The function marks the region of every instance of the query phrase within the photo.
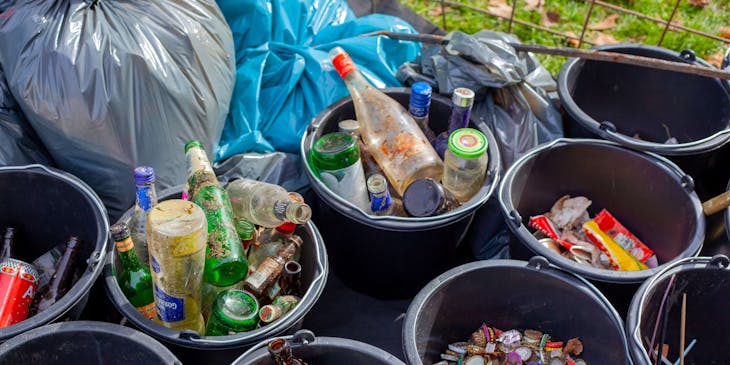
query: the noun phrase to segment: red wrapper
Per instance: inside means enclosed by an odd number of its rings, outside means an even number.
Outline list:
[[[544,215],[539,215],[530,218],[529,226],[540,231],[557,242],[566,249],[570,250],[574,245],[564,240],[560,240],[560,233],[555,225]]]
[[[0,327],[6,327],[22,321],[26,319],[29,311],[30,306],[36,291],[39,277],[38,271],[31,265],[19,260],[11,259],[5,259],[0,262]]]
[[[606,233],[610,237],[630,253],[630,254],[643,263],[647,263],[647,261],[655,253],[613,217],[608,211],[604,209],[593,219],[602,231]]]

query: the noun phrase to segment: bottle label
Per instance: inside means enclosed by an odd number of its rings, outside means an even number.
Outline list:
[[[136,188],[137,206],[145,212],[149,211],[152,207],[155,199],[154,194],[154,190],[153,192],[154,187],[150,185],[146,185],[144,186],[139,186]]]
[[[249,285],[253,289],[259,290],[264,283],[267,279],[267,275],[269,270],[257,270],[247,277],[246,281]],[[262,268],[265,266],[263,264],[259,266]]]
[[[351,58],[348,54],[343,52],[344,53],[337,54],[332,60],[332,62],[339,75],[343,78],[348,74],[353,71],[357,69],[354,63]]]
[[[130,237],[128,237],[124,240],[119,242],[116,242],[116,247],[119,252],[126,252],[134,248],[134,245]]]
[[[156,259],[155,257],[150,255],[150,261],[152,269],[155,273],[160,273],[161,269],[159,263]]]
[[[162,321],[170,323],[182,321],[184,318],[184,307],[185,303],[184,298],[175,297],[166,293],[156,285],[154,285],[155,303],[157,313]]]
[[[147,305],[141,306],[136,308],[141,314],[150,319],[154,319],[155,315],[156,315],[155,302],[152,302]]]
[[[274,214],[277,219],[284,221],[286,220],[286,210],[289,203],[290,202],[279,200],[275,202],[275,204],[273,208]]]
[[[392,200],[389,192],[387,190],[383,193],[378,194],[370,193],[371,203],[370,207],[373,212],[382,212],[386,211],[390,208],[392,204]]]
[[[342,198],[351,202],[362,209],[367,209],[369,205],[367,188],[363,168],[359,160],[351,165],[342,169],[334,170],[319,170],[321,181],[336,194]]]
[[[424,107],[417,106],[413,104],[409,104],[409,113],[413,116],[417,118],[424,118],[428,116],[429,109],[429,105],[423,106]]]
[[[270,289],[269,288],[268,295],[269,299],[272,300],[276,298],[280,293],[281,291],[281,287],[278,281],[276,282],[274,282]]]

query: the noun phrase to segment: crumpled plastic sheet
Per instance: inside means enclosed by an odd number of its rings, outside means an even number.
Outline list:
[[[156,169],[158,187],[162,189],[184,183],[186,171],[183,144],[190,139],[199,139],[208,151],[213,151],[220,137],[228,110],[235,77],[235,64],[232,34],[214,0],[109,1],[56,0],[52,1],[20,1],[0,14],[0,68],[4,71],[10,93],[58,167],[80,178],[92,187],[104,202],[111,217],[119,217],[134,201],[133,167],[148,164]]]
[[[382,36],[361,37],[360,35],[381,30],[410,33],[415,31],[405,21],[388,15],[374,14],[357,18],[344,0],[218,0],[219,4],[232,30],[236,51],[236,83],[229,114],[215,158],[219,161],[238,153],[279,151],[297,154],[302,135],[314,116],[332,103],[349,94],[344,84],[329,61],[328,51],[335,46],[341,46],[347,51],[368,80],[378,87],[402,86],[394,75],[401,63],[415,59],[420,49],[420,43],[393,40]]]
[[[556,81],[532,54],[517,51],[508,43],[520,43],[514,35],[484,30],[472,35],[456,31],[447,35],[449,42],[445,46],[424,48],[419,63],[405,63],[399,70],[397,78],[408,85],[417,81],[428,82],[443,95],[451,95],[457,87],[466,87],[475,91],[477,95],[472,112],[472,119],[485,122],[490,128],[498,142],[502,159],[502,166],[505,170],[523,154],[537,145],[563,136],[561,116],[548,94],[556,89]]]

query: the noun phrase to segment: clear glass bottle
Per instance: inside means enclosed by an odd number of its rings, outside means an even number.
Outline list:
[[[134,169],[134,174],[136,194],[136,202],[132,220],[132,238],[136,245],[136,250],[138,258],[143,265],[148,265],[149,258],[148,253],[146,231],[147,216],[150,209],[158,203],[155,185],[155,173],[153,168],[148,166],[139,166]]]
[[[2,244],[2,248],[0,251],[0,260],[7,258],[13,258],[15,250],[14,251],[15,241],[14,243],[15,235],[15,228],[7,227],[4,232]]]
[[[411,87],[411,93],[409,101],[409,112],[421,129],[428,140],[432,141],[437,137],[429,125],[429,114],[432,92],[432,88],[428,83],[421,81],[414,83]]]
[[[448,148],[449,135],[458,129],[469,127],[470,115],[474,100],[475,94],[471,89],[465,88],[456,88],[452,96],[452,107],[448,125],[447,131],[440,133],[433,142],[434,147],[439,156],[444,157],[445,152]]]
[[[166,327],[176,330],[190,329],[202,334],[204,330],[204,323],[201,311],[201,284],[204,270],[208,228],[204,211],[194,203],[183,200],[174,199],[161,202],[150,211],[147,227],[151,270],[156,309],[159,321]]]
[[[368,150],[374,157],[400,196],[412,181],[422,178],[440,179],[443,172],[442,162],[418,125],[401,104],[389,97],[369,83],[357,69],[347,53],[340,47],[335,47],[330,52],[330,57],[335,68],[346,84],[352,98],[360,128],[362,138]]]
[[[261,300],[265,296],[266,292],[273,284],[277,282],[283,270],[285,263],[293,258],[295,253],[302,245],[302,240],[296,236],[290,236],[285,245],[280,248],[275,255],[268,257],[258,266],[254,272],[246,278],[245,283],[246,288]]]
[[[349,119],[338,122],[338,126],[339,132],[349,134],[357,140],[360,151],[360,158],[366,178],[376,173],[382,173],[382,170],[364,144],[360,135],[359,125],[356,120]]]
[[[360,152],[357,141],[352,135],[338,132],[326,134],[315,141],[311,151],[311,161],[322,182],[337,195],[363,210],[367,211],[369,204],[364,172],[360,157]]]
[[[272,229],[270,228],[265,229],[259,236],[258,240],[250,248],[248,256],[249,265],[250,265],[254,271],[265,259],[276,254],[280,248],[284,246],[287,241],[294,233],[296,229],[296,224],[288,222]],[[298,260],[300,256],[300,251],[298,249],[292,259]],[[299,236],[296,237],[301,240]]]
[[[291,222],[297,224],[305,224],[311,217],[311,209],[307,204],[291,200],[286,190],[277,185],[248,179],[239,179],[228,183],[227,191],[231,201],[234,213],[238,218],[243,218],[256,225],[271,228],[276,227],[286,222]]]
[[[188,163],[188,180],[190,200],[202,208],[205,213],[208,227],[208,239],[206,253],[204,280],[214,286],[226,287],[242,280],[248,274],[248,265],[243,247],[236,228],[234,215],[227,192],[220,184],[213,170],[210,162],[200,142],[193,140],[184,145]]]
[[[367,179],[367,186],[370,196],[371,203],[370,206],[370,212],[374,215],[382,216],[385,215],[391,215],[393,210],[393,202],[387,187],[387,181],[383,175],[379,174],[374,174]]]
[[[482,187],[486,173],[488,158],[487,152],[488,143],[485,135],[478,130],[469,128],[463,128],[455,131],[450,135],[448,149],[445,153],[445,157],[444,161],[445,167],[442,181],[444,188],[448,189],[462,204],[471,199]]]

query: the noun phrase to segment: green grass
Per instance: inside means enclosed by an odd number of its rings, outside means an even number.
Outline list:
[[[730,0],[710,0],[709,4],[703,8],[694,7],[685,0],[681,1],[674,21],[679,20],[685,26],[716,35],[721,26],[730,26]],[[663,26],[652,21],[621,13],[615,28],[601,32],[611,35],[621,43],[637,43],[657,45],[663,31]],[[468,33],[473,33],[485,29],[508,32],[508,21],[467,9],[454,7],[446,11],[447,31],[458,30]],[[725,51],[726,47],[725,43],[683,31],[669,29],[662,43],[662,47],[679,51],[690,48],[699,56],[706,59],[710,56]],[[580,0],[544,0],[544,9],[559,13],[561,22],[552,29],[562,32],[572,31],[579,36],[590,4]],[[608,2],[661,19],[669,19],[675,2],[671,0],[608,0]],[[566,38],[514,23],[512,32],[519,37],[522,42],[552,46],[569,46]],[[433,9],[440,8],[440,3],[429,0],[399,0],[420,15],[443,28],[441,15],[434,14]],[[526,0],[518,0],[515,18],[540,25],[541,13],[525,10]],[[553,74],[557,74],[565,61],[564,57],[538,55],[544,66]],[[591,17],[590,24],[598,23],[615,11],[595,5]],[[489,0],[454,0],[484,9],[488,7]],[[590,40],[595,36],[596,31],[587,30],[585,39]],[[513,0],[506,0],[510,5]]]

